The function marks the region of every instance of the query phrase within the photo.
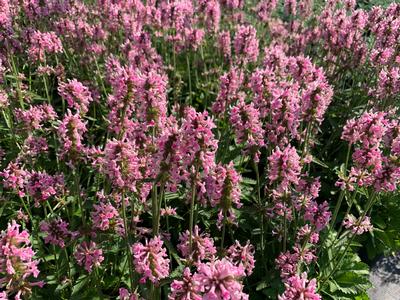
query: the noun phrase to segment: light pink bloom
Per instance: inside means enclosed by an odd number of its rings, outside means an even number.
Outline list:
[[[365,216],[361,221],[361,218],[357,219],[352,215],[347,215],[343,221],[343,224],[346,229],[350,229],[353,234],[360,235],[364,233],[365,232],[371,232],[373,229],[373,227],[368,216]]]
[[[285,284],[286,289],[284,293],[277,298],[280,300],[320,300],[322,299],[320,295],[316,293],[317,284],[316,279],[308,280],[306,275],[308,274],[304,273],[300,275],[295,275],[289,278]]]
[[[80,82],[75,79],[71,80],[68,80],[68,83],[62,82],[59,84],[58,91],[61,97],[67,101],[68,107],[75,108],[78,112],[87,113],[89,105],[93,100],[89,89]]]
[[[169,275],[169,260],[167,257],[166,249],[163,246],[163,241],[158,237],[154,237],[148,241],[144,244],[140,243],[135,243],[132,247],[132,251],[134,258],[134,262],[135,268],[138,273],[142,275],[140,282],[145,283],[147,279],[156,284],[162,279]]]
[[[31,294],[31,288],[35,285],[42,285],[40,282],[31,282],[31,277],[37,278],[39,274],[39,270],[37,266],[39,261],[33,259],[35,253],[30,245],[30,238],[29,233],[25,230],[20,231],[20,226],[14,220],[8,224],[8,228],[0,233],[0,272],[2,276],[0,279],[0,288],[5,291],[5,295],[11,296],[16,294],[25,297],[29,297]]]
[[[104,259],[102,250],[97,248],[95,243],[91,241],[89,243],[85,241],[78,245],[78,246],[74,254],[74,256],[77,261],[78,265],[83,266],[84,266],[85,270],[91,273],[93,269],[93,267],[99,267]]]
[[[249,240],[243,247],[237,240],[236,240],[234,245],[230,246],[227,251],[228,257],[228,258],[233,264],[238,265],[242,265],[244,268],[247,276],[251,275],[255,266],[254,252],[255,252],[253,245],[251,245]]]
[[[191,273],[189,268],[187,267],[183,270],[183,275],[181,280],[174,280],[171,284],[171,292],[167,299],[171,300],[201,300],[203,299],[199,292],[200,292],[200,288],[198,284]]]
[[[93,221],[93,225],[94,229],[98,229],[102,231],[106,231],[110,229],[115,230],[118,234],[123,235],[124,231],[122,218],[121,219],[117,210],[112,204],[108,203],[102,203],[98,204],[94,204],[92,213],[91,211],[91,216]]]
[[[85,152],[85,147],[82,142],[83,138],[83,134],[87,132],[86,124],[78,114],[73,114],[69,109],[67,113],[58,128],[58,132],[60,141],[62,143],[61,152],[62,157],[66,158],[70,163],[76,163],[79,158],[82,157]]]
[[[204,233],[200,233],[198,226],[196,225],[193,232],[192,237],[192,253],[189,252],[189,231],[184,232],[184,233],[179,235],[179,240],[180,242],[177,247],[185,258],[192,260],[196,263],[200,263],[203,259],[210,259],[217,253],[215,245],[214,247],[214,242],[212,238],[208,234]]]
[[[256,62],[259,54],[259,42],[256,35],[257,34],[256,30],[253,26],[249,25],[237,25],[234,41],[234,45],[235,53],[239,60],[244,63],[251,62]]]
[[[30,47],[28,51],[29,56],[31,60],[36,61],[36,60],[43,61],[45,60],[46,54],[61,53],[63,49],[61,41],[58,37],[54,32],[46,32],[34,31],[30,39]]]
[[[224,258],[221,260],[217,260],[207,263],[203,263],[198,266],[196,272],[193,277],[203,294],[203,300],[216,300],[220,299],[227,300],[248,300],[248,295],[243,292],[243,285],[241,281],[244,276],[245,278],[245,272],[243,266],[236,266],[226,259]]]
[[[268,177],[271,183],[278,183],[278,190],[287,190],[290,184],[298,184],[301,168],[300,162],[300,158],[295,148],[289,145],[282,150],[277,146],[270,157],[268,157],[269,165],[269,175]]]

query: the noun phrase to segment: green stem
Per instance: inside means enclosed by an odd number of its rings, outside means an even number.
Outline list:
[[[133,290],[134,286],[134,281],[133,266],[132,255],[131,250],[129,244],[129,230],[128,226],[126,210],[125,198],[125,194],[126,193],[122,192],[122,198],[121,196],[122,206],[122,212],[124,227],[124,235],[127,253],[128,255],[128,263],[130,279],[131,286],[131,290]]]
[[[198,171],[198,167],[196,167],[196,170],[193,177],[192,182],[191,198],[190,209],[189,231],[189,253],[191,256],[192,252],[193,234],[194,212],[195,208],[196,188],[196,180]]]
[[[261,199],[261,194],[260,179],[258,165],[254,162],[253,162],[256,175],[257,187],[257,201],[260,208],[261,210],[263,207]],[[262,210],[260,215],[261,241],[261,247],[262,259],[264,262],[264,211]]]
[[[189,90],[189,105],[192,105],[192,82],[191,77],[190,60],[190,56],[189,58],[190,53],[189,51],[186,56],[187,70],[188,74]]]
[[[334,267],[327,277],[323,278],[320,282],[321,287],[323,285],[322,284],[332,276],[334,275],[337,270],[341,265],[342,262],[356,235],[356,233],[353,233],[348,242],[342,254],[338,253],[333,260],[335,262],[337,258],[341,255],[338,261],[334,265]],[[367,202],[366,208],[359,219],[355,226],[359,226],[361,222],[362,222],[369,211],[372,207],[376,198],[376,194],[374,193],[369,199],[368,204]]]
[[[341,190],[338,201],[335,207],[334,213],[331,221],[330,228],[331,230],[335,225],[336,220],[341,204],[345,194],[345,190]],[[347,152],[345,165],[344,172],[343,176],[346,177],[348,164],[350,155],[351,145],[352,144],[349,144]]]
[[[226,230],[226,210],[224,210],[223,225],[222,230],[221,245],[221,249],[225,248],[224,247],[225,234]]]
[[[12,68],[13,74],[15,78],[17,86],[17,93],[21,108],[24,109],[24,103],[23,98],[22,91],[19,78],[19,73],[18,71],[14,60],[13,55],[10,55],[10,59]]]
[[[157,191],[157,184],[155,183],[153,184],[152,193],[152,203],[153,231],[153,236],[158,236],[159,232],[159,215],[160,215],[158,202]]]

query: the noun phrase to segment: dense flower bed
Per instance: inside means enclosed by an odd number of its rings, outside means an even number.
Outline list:
[[[92,0],[0,0],[0,299],[152,299],[211,300],[278,299],[283,300],[368,299],[368,261],[377,256],[400,249],[400,204],[396,202],[400,177],[400,126],[397,108],[400,102],[400,5],[393,3],[386,7],[367,7],[353,0],[284,0],[245,1],[241,0]]]

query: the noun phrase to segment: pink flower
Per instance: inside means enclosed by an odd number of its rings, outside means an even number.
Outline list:
[[[223,55],[226,59],[230,59],[231,57],[231,39],[230,32],[228,31],[223,31],[219,33],[218,40],[218,46]]]
[[[318,205],[316,201],[311,201],[310,205],[309,206],[305,208],[304,220],[312,222],[310,223],[315,226],[317,232],[321,231],[329,222],[331,216],[331,212],[329,210],[329,206],[327,202],[325,201],[321,204]]]
[[[29,173],[18,163],[10,162],[5,169],[1,172],[0,171],[0,176],[3,177],[2,182],[5,188],[14,190],[21,198],[25,195],[24,189],[26,181],[27,176],[29,176]]]
[[[362,143],[363,147],[372,147],[379,143],[382,139],[387,130],[388,121],[385,119],[386,113],[382,112],[367,112],[357,119],[352,119],[347,122],[343,130],[342,139],[352,143],[358,142]]]
[[[179,143],[179,152],[182,153],[182,164],[181,171],[186,181],[191,173],[192,176],[197,164],[203,171],[206,175],[215,167],[215,155],[218,145],[218,143],[212,131],[215,127],[215,125],[211,118],[209,117],[207,112],[200,113],[191,107],[185,107],[181,131],[181,139]]]
[[[47,221],[42,221],[40,224],[40,231],[46,234],[45,238],[44,236],[45,243],[49,243],[53,245],[56,245],[62,248],[66,247],[65,246],[65,242],[67,242],[72,236],[73,238],[73,234],[68,228],[68,223],[64,221],[61,219],[53,219],[55,220]]]
[[[83,134],[87,131],[86,125],[78,114],[72,114],[70,110],[68,110],[67,113],[58,128],[59,139],[62,144],[61,153],[62,157],[67,158],[70,163],[76,163],[78,158],[82,157],[82,155],[85,151],[85,147],[82,142],[83,138]]]
[[[147,241],[144,245],[141,243],[136,243],[132,246],[132,250],[134,258],[134,263],[136,271],[143,276],[140,280],[141,283],[143,283],[148,279],[156,284],[162,279],[169,275],[169,259],[165,257],[167,257],[166,249],[162,247],[164,242],[159,237],[155,237]]]
[[[12,17],[10,10],[10,5],[8,0],[0,0],[0,27],[8,28],[10,26],[12,21],[11,17]]]
[[[278,0],[260,0],[262,1],[258,1],[258,3],[256,7],[255,6],[255,10],[259,19],[263,22],[267,22],[271,15],[275,9],[277,5]]]
[[[319,234],[313,231],[312,227],[308,224],[304,225],[305,226],[300,227],[297,233],[296,239],[298,243],[302,242],[303,240],[307,240],[312,244],[317,244],[319,240]]]
[[[354,152],[352,156],[353,160],[353,165],[347,179],[342,174],[336,185],[350,190],[354,189],[354,185],[363,186],[373,186],[376,191],[394,191],[400,179],[400,166],[396,159],[397,155],[397,144],[400,128],[397,118],[393,113],[381,112],[366,112],[357,119],[349,120],[343,130],[342,138],[355,146]],[[394,156],[389,155],[390,151]]]
[[[207,199],[212,207],[219,207],[219,212],[217,226],[221,226],[223,222],[228,221],[231,223],[235,224],[236,218],[232,207],[240,208],[242,205],[240,199],[241,192],[240,189],[240,183],[241,177],[234,167],[233,162],[226,166],[219,164],[212,171],[205,179],[205,183],[203,195],[203,198]]]
[[[256,62],[259,54],[259,42],[256,35],[257,34],[256,30],[253,26],[249,25],[245,26],[246,25],[237,25],[236,30],[234,41],[234,45],[235,53],[239,60],[244,63],[251,62]]]
[[[7,93],[6,93],[2,90],[0,88],[0,109],[3,109],[8,107],[9,105],[9,101]]]
[[[95,163],[98,164],[101,172],[108,176],[114,186],[120,189],[126,188],[132,191],[136,192],[136,184],[137,180],[141,179],[142,175],[140,171],[140,158],[138,157],[137,148],[133,142],[126,141],[108,140],[106,143],[105,148]]]
[[[247,241],[246,245],[243,246],[236,240],[234,245],[230,246],[228,250],[227,249],[228,258],[232,263],[238,266],[238,265],[242,265],[244,268],[247,276],[251,275],[255,266],[254,251],[255,251],[253,245],[250,244],[250,241]]]
[[[317,285],[316,283],[316,279],[308,280],[306,273],[302,273],[301,276],[297,275],[290,277],[285,284],[285,291],[282,295],[278,296],[278,300],[320,300],[322,299],[320,295],[316,293],[316,289]]]
[[[212,238],[210,238],[208,234],[204,233],[200,233],[198,226],[196,225],[193,232],[192,237],[192,253],[189,253],[189,235],[190,235],[189,231],[184,232],[184,233],[179,235],[179,240],[180,242],[177,247],[185,258],[192,260],[196,263],[200,263],[203,259],[210,259],[217,253],[215,245],[214,247],[214,242]]]
[[[1,232],[0,237],[0,272],[2,276],[0,279],[0,287],[8,297],[16,294],[25,297],[29,297],[31,294],[31,287],[35,285],[42,285],[37,282],[35,283],[30,281],[31,276],[37,278],[39,274],[39,270],[37,267],[39,261],[33,259],[35,253],[30,245],[29,233],[25,230],[20,232],[20,226],[13,220],[11,224],[9,223],[7,229]]]
[[[44,172],[40,172],[32,171],[26,179],[25,189],[27,194],[29,194],[35,201],[36,206],[52,197],[62,196],[65,188],[64,183],[64,178],[62,174],[58,175],[50,175]]]
[[[203,298],[205,300],[216,300],[220,299],[227,300],[247,300],[248,296],[243,291],[243,285],[241,282],[242,278],[245,277],[245,272],[243,266],[236,266],[226,259],[224,257],[223,259],[201,264],[197,266],[197,271],[193,277],[199,287],[201,292],[204,293]]]
[[[89,89],[80,82],[75,79],[71,80],[68,80],[68,83],[62,82],[59,84],[58,91],[61,97],[66,100],[69,107],[74,108],[79,112],[86,113],[89,105],[93,100]]]
[[[243,72],[234,67],[230,69],[231,70],[220,77],[220,87],[218,95],[216,101],[212,106],[212,111],[217,114],[224,114],[228,108],[230,104],[237,99],[238,92],[241,86],[244,79]]]
[[[46,153],[48,150],[48,144],[46,139],[42,137],[38,137],[31,135],[30,134],[24,142],[23,148],[20,155],[24,157],[33,158],[37,157],[40,153]]]
[[[61,41],[54,32],[46,32],[34,31],[30,39],[30,47],[28,51],[29,56],[32,61],[44,61],[47,54],[57,53],[61,53],[63,49]]]
[[[94,204],[93,207],[94,210],[90,213],[93,221],[93,227],[102,231],[106,231],[110,229],[115,230],[118,234],[123,235],[124,231],[123,222],[119,215],[118,211],[116,209],[112,204],[108,203],[102,203],[98,204]]]
[[[285,279],[289,278],[295,274],[297,270],[297,266],[300,258],[299,259],[298,253],[292,253],[289,251],[287,251],[283,253],[278,254],[280,255],[275,259],[276,267],[280,272],[280,274],[281,278]]]
[[[268,177],[271,183],[278,183],[278,190],[287,190],[290,184],[298,184],[301,168],[300,162],[300,158],[295,148],[289,145],[282,150],[278,147],[276,147],[272,154],[268,159],[269,163],[269,175]]]
[[[157,126],[159,129],[163,126],[166,120],[167,110],[167,76],[164,74],[160,74],[155,71],[150,71],[138,75],[137,80],[135,83],[135,100],[136,98],[135,106],[136,116],[139,122],[145,123],[149,126]]]
[[[259,158],[259,149],[264,146],[264,131],[261,124],[260,119],[259,111],[254,107],[253,103],[245,104],[244,99],[240,96],[238,104],[231,109],[230,114],[230,122],[232,125],[236,138],[236,144],[245,144],[246,152],[250,152],[250,154],[254,156],[255,161],[257,162]]]
[[[221,12],[220,5],[219,1],[213,0],[209,0],[207,1],[203,1],[202,10],[203,11],[206,24],[208,30],[213,32],[217,32],[219,29],[219,25],[221,17]]]
[[[18,121],[23,122],[26,129],[30,131],[37,129],[41,129],[43,124],[46,122],[51,121],[56,119],[57,115],[52,106],[47,104],[32,106],[27,110],[15,109],[15,114]]]
[[[85,241],[78,245],[78,246],[74,254],[74,256],[77,261],[78,265],[83,266],[84,266],[85,270],[89,272],[90,274],[92,271],[93,267],[99,267],[101,263],[104,259],[102,250],[97,248],[95,243],[91,241],[88,243]]]
[[[161,208],[160,211],[160,215],[163,216],[175,216],[177,215],[176,208],[168,207],[164,208]]]
[[[370,222],[370,218],[366,215],[361,221],[361,218],[357,219],[352,215],[347,215],[343,221],[343,224],[346,229],[350,229],[353,234],[360,235],[364,233],[365,232],[371,232],[373,228],[372,224]]]
[[[133,292],[134,293],[130,293],[127,289],[123,288],[120,288],[119,291],[119,299],[122,300],[139,300],[139,298],[137,294]]]
[[[242,9],[245,3],[245,1],[241,0],[222,0],[223,5],[230,9],[238,9],[238,8]]]
[[[200,295],[200,288],[197,283],[190,271],[190,269],[186,267],[183,272],[183,276],[181,280],[174,280],[171,284],[171,292],[167,299],[171,300],[200,300],[204,299]]]

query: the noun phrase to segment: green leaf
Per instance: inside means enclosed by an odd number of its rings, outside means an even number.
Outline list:
[[[312,158],[312,162],[316,163],[316,164],[321,166],[321,167],[329,169],[330,167],[326,164],[317,158],[313,156]]]
[[[73,287],[71,296],[74,297],[81,295],[81,293],[80,293],[85,286],[86,286],[89,281],[89,279],[90,277],[86,275],[81,275],[78,279],[76,284]]]

